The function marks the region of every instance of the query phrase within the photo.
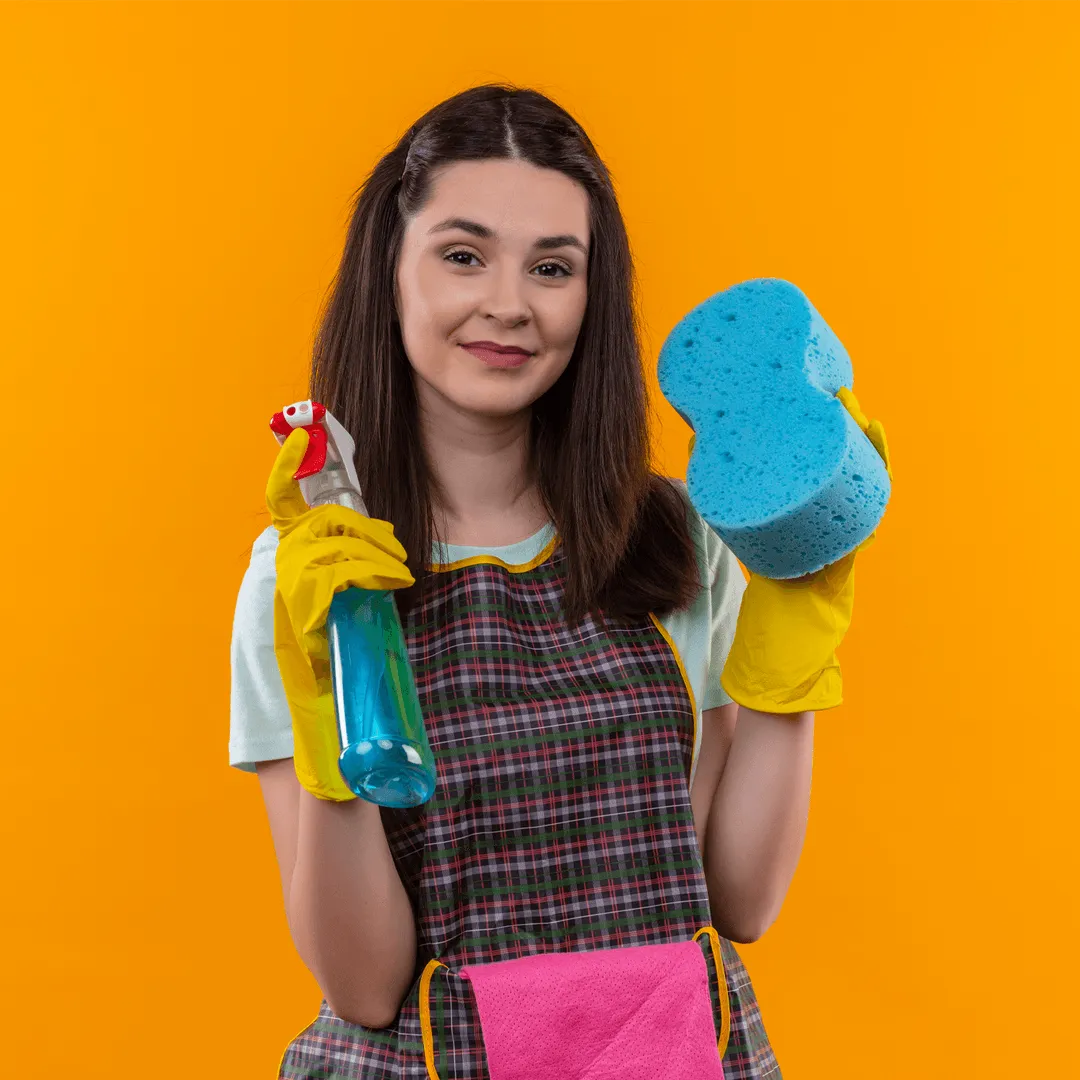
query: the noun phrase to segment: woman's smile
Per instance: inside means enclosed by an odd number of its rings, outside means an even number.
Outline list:
[[[495,368],[507,369],[518,368],[531,358],[530,354],[519,352],[503,352],[477,345],[461,345],[460,347],[489,366]]]

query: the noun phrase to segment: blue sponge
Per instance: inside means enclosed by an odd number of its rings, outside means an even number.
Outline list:
[[[841,386],[852,389],[852,364],[842,344],[798,287],[777,278],[746,281],[715,295],[691,310],[670,332],[660,352],[658,374],[662,394],[696,433],[686,484],[692,504],[748,569],[762,576],[783,580],[814,572],[853,550],[874,531],[884,512],[892,486],[879,453],[835,395]]]

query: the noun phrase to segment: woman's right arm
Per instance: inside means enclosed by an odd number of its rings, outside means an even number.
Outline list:
[[[416,959],[416,931],[412,907],[398,873],[383,828],[379,806],[361,798],[339,803],[317,798],[299,785],[292,758],[258,763],[257,769],[281,877],[288,926],[300,957],[316,979],[332,1011],[345,1020],[377,1029],[392,1024],[412,983]]]

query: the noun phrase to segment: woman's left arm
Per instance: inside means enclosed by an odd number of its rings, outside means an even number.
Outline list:
[[[835,653],[852,618],[855,555],[873,539],[873,533],[854,550],[817,571],[795,579],[771,580],[752,573],[741,600],[735,633],[719,679],[731,703],[706,712],[703,717],[701,763],[711,762],[702,797],[716,784],[700,841],[714,924],[727,938],[744,943],[758,939],[772,924],[779,913],[801,855],[808,817],[815,712],[842,703],[840,666]],[[836,395],[880,455],[891,480],[890,456],[883,426],[866,418],[849,388],[841,387]]]
[[[762,712],[733,703],[703,712],[702,763],[706,762],[709,744],[716,748],[712,775],[715,785],[702,840],[704,865],[714,926],[725,938],[742,943],[756,941],[771,926],[779,914],[801,854],[807,825],[812,766],[814,712],[779,714]]]

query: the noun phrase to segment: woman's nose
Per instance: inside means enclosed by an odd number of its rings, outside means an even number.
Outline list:
[[[526,283],[522,281],[520,271],[508,265],[503,268],[493,270],[487,277],[488,288],[483,299],[485,309],[484,313],[509,325],[520,323],[529,316],[529,308],[526,296]]]

